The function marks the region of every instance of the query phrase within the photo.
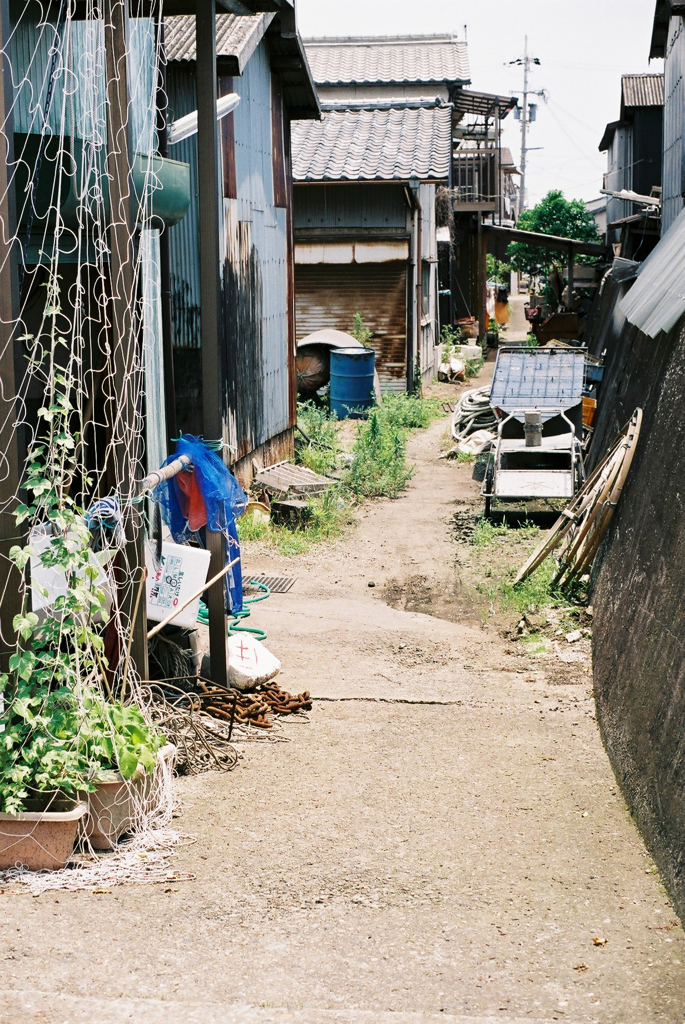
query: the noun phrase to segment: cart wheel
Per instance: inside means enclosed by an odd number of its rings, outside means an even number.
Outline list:
[[[484,492],[485,499],[484,512],[484,518],[489,520],[491,513],[492,494],[494,482],[494,463],[492,459],[489,459],[486,470]]]
[[[585,475],[584,466],[581,458],[579,458],[577,464],[577,491],[581,490],[585,482]]]

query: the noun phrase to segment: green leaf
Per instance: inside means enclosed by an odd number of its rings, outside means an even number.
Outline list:
[[[136,771],[138,764],[138,758],[137,754],[130,750],[123,750],[119,757],[119,770],[124,779],[130,779]]]
[[[29,545],[23,548],[15,545],[10,548],[9,555],[10,558],[19,570],[23,570],[31,557],[35,555],[33,548]]]

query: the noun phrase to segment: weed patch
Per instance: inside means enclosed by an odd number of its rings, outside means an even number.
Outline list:
[[[335,417],[331,418],[325,409],[319,408],[309,402],[298,405],[298,425],[302,431],[296,451],[296,461],[317,473],[325,475],[335,471],[341,454],[338,433],[338,422]]]
[[[406,460],[406,444],[409,431],[426,426],[444,414],[440,400],[410,395],[390,395],[383,397],[366,420],[358,421],[350,466],[342,466],[342,450],[339,436],[340,422],[312,403],[301,404],[298,408],[298,424],[304,433],[297,447],[297,462],[321,474],[337,474],[340,482],[308,503],[310,515],[304,526],[295,528],[251,521],[239,522],[239,534],[242,541],[264,542],[286,556],[304,553],[312,544],[337,537],[354,521],[354,506],[365,499],[375,497],[397,497],[411,477],[413,471]]]
[[[472,545],[478,549],[477,557],[481,580],[476,587],[489,602],[503,612],[514,612],[518,615],[548,607],[558,607],[568,603],[568,597],[554,583],[556,569],[553,559],[546,560],[523,584],[514,587],[514,579],[519,568],[532,549],[540,534],[538,527],[530,525],[514,528],[505,523],[496,525],[482,518],[476,525],[471,538]]]

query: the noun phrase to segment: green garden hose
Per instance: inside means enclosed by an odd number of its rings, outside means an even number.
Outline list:
[[[241,625],[241,621],[250,616],[250,608],[244,607],[264,600],[270,596],[271,591],[266,584],[252,580],[250,585],[258,587],[262,592],[251,598],[243,598],[243,610],[230,616],[231,620],[228,625],[228,636],[241,632],[246,632],[254,635],[257,640],[262,641],[266,640],[267,634],[263,629]],[[198,620],[202,625],[207,625],[209,620],[207,605],[201,600],[198,615]]]

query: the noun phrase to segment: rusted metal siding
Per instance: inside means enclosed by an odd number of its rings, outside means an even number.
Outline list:
[[[664,109],[662,235],[666,232],[683,208],[683,136],[685,116],[685,20],[680,16],[673,16],[670,20],[665,59],[665,98]]]
[[[234,79],[235,90],[241,95],[241,102],[235,112],[235,140],[237,204],[226,203],[226,239],[228,260],[233,252],[242,251],[241,268],[247,266],[245,248],[249,231],[250,260],[255,287],[260,293],[260,307],[251,299],[251,319],[243,336],[229,335],[228,342],[236,346],[237,378],[228,385],[235,388],[235,405],[230,426],[229,440],[243,454],[293,425],[289,395],[289,366],[295,357],[288,344],[288,283],[287,209],[275,206],[272,161],[272,77],[266,43],[262,42],[251,58],[242,77]],[[261,396],[261,409],[257,410],[249,389],[257,389]],[[227,328],[232,332],[230,294],[226,304]],[[261,362],[257,365],[251,353],[261,347]],[[240,235],[237,223],[245,225]]]
[[[295,265],[296,329],[298,339],[324,327],[350,332],[355,312],[360,312],[366,324],[373,332],[372,343],[376,352],[376,364],[382,392],[402,392],[406,390],[407,368],[407,282],[406,263],[398,261],[389,263]]]
[[[235,184],[224,190],[224,195],[235,190],[236,198],[224,198],[223,264],[224,344],[224,439],[234,448],[233,458],[241,458],[294,424],[294,409],[290,400],[290,378],[294,357],[288,331],[288,277],[287,208],[275,207],[272,159],[272,78],[266,45],[263,41],[249,60],[243,76],[233,78],[233,88],[241,97],[241,103],[230,117],[233,121]],[[197,152],[196,135],[174,147],[174,156],[191,164],[191,206],[187,217],[170,230],[175,345],[182,348],[199,348],[200,305],[197,206]],[[168,69],[169,99],[173,118],[195,109],[195,65],[171,62]],[[223,131],[224,151],[232,133]]]

